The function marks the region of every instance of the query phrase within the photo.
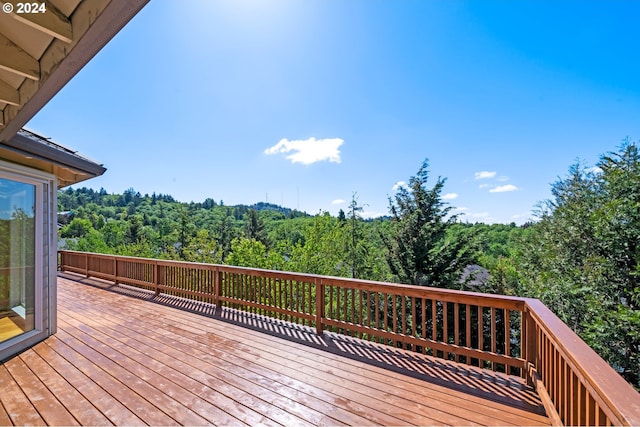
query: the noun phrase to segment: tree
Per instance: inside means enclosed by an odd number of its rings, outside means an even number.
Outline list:
[[[360,266],[364,263],[364,259],[366,256],[366,248],[362,240],[361,223],[362,219],[361,214],[363,207],[358,202],[357,193],[353,193],[349,208],[349,222],[350,226],[347,250],[352,278],[356,278],[360,277]]]
[[[74,218],[69,224],[63,228],[61,233],[61,237],[66,238],[75,238],[82,237],[86,235],[92,230],[93,230],[93,226],[90,220],[81,218]]]
[[[520,267],[524,291],[530,295],[539,298],[548,306],[633,385],[640,388],[640,235],[640,156],[637,144],[626,140],[619,151],[602,156],[595,172],[579,163],[570,168],[568,177],[552,184],[552,198],[541,207],[540,221],[536,224]]]
[[[184,248],[187,247],[194,233],[194,226],[191,220],[191,216],[189,210],[184,206],[180,204],[179,217],[179,241],[177,242],[179,245],[178,252],[180,259],[185,259]]]
[[[235,237],[235,233],[233,227],[233,220],[231,216],[225,214],[220,220],[216,228],[216,239],[218,244],[222,251],[222,256],[225,260],[231,251],[231,243]]]
[[[226,260],[229,265],[268,269],[279,269],[283,265],[284,261],[280,256],[272,252],[267,251],[266,246],[261,242],[254,239],[248,239],[243,237],[234,239],[231,243],[231,252]]]
[[[457,215],[450,215],[451,207],[445,206],[440,195],[446,179],[439,178],[431,190],[426,187],[428,179],[428,160],[425,160],[416,175],[410,178],[408,187],[400,186],[394,200],[390,198],[390,209],[392,225],[389,235],[382,235],[387,251],[387,261],[390,269],[396,280],[401,283],[450,288],[459,288],[462,270],[469,264],[473,263],[472,235],[466,234],[456,237],[447,237],[447,229],[456,222]]]
[[[263,222],[258,213],[255,209],[250,209],[243,215],[244,222],[244,226],[245,236],[250,240],[256,240],[260,242],[267,247],[268,245],[264,222]]]
[[[215,239],[211,238],[208,230],[198,230],[195,235],[182,250],[182,253],[185,261],[218,264],[222,262],[222,252]]]
[[[340,224],[337,218],[331,216],[325,212],[315,216],[312,222],[307,224],[303,233],[304,237],[291,249],[290,266],[292,270],[306,273],[335,276],[346,276],[348,267],[345,262],[344,251],[346,235],[345,230]]]

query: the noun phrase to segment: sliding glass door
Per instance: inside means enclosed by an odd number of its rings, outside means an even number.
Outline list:
[[[36,170],[0,160],[0,362],[4,361],[55,333],[56,329],[56,196],[57,184],[55,176]]]
[[[36,251],[36,203],[37,185],[0,176],[0,343],[35,329],[36,325]]]

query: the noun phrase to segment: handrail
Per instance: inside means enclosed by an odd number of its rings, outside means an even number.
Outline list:
[[[221,265],[150,259],[60,250],[60,269],[175,296],[233,308],[314,327],[319,335],[326,331],[348,335],[508,374],[522,376],[537,389],[552,423],[560,425],[640,425],[640,395],[539,300],[399,284]]]
[[[539,376],[538,380],[542,382],[561,420],[568,425],[640,425],[640,395],[574,332],[538,299],[525,299],[525,324],[528,324],[526,335],[529,343],[525,348],[525,357],[536,369]]]

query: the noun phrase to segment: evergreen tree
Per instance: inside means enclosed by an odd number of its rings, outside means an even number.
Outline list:
[[[347,250],[352,278],[356,278],[360,277],[360,268],[364,262],[364,258],[366,255],[366,249],[362,241],[361,223],[362,219],[361,214],[363,207],[358,202],[357,197],[357,193],[353,193],[349,208],[349,222],[350,226]]]
[[[540,213],[541,221],[533,226],[534,232],[522,257],[520,268],[524,292],[540,299],[549,307],[633,385],[640,388],[640,155],[637,143],[626,141],[619,151],[602,157],[595,172],[580,164],[572,166],[568,177],[552,185],[553,198],[545,203]]]
[[[267,239],[264,222],[260,217],[258,212],[254,209],[249,209],[243,216],[244,221],[244,225],[245,237],[251,240],[255,240],[260,242],[266,247],[268,247]]]
[[[392,225],[390,234],[382,236],[387,249],[387,261],[390,269],[396,280],[401,283],[450,288],[461,288],[460,278],[463,269],[473,262],[472,236],[468,234],[455,238],[447,238],[447,230],[456,220],[456,215],[450,215],[451,207],[445,206],[440,195],[446,179],[439,178],[431,190],[426,187],[428,179],[428,160],[425,160],[416,175],[410,178],[408,188],[401,186],[398,190],[394,199],[390,199],[390,209]]]

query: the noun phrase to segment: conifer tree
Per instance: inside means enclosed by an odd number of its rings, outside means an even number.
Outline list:
[[[450,214],[451,207],[445,205],[440,195],[446,179],[439,178],[431,189],[427,188],[428,175],[428,160],[425,160],[416,175],[410,178],[408,186],[400,186],[394,198],[389,200],[392,225],[390,234],[382,236],[387,249],[387,262],[392,273],[400,283],[449,288],[461,288],[460,278],[462,270],[472,262],[473,249],[471,244],[472,236],[468,234],[455,238],[447,238],[447,230],[456,220],[457,216]]]

